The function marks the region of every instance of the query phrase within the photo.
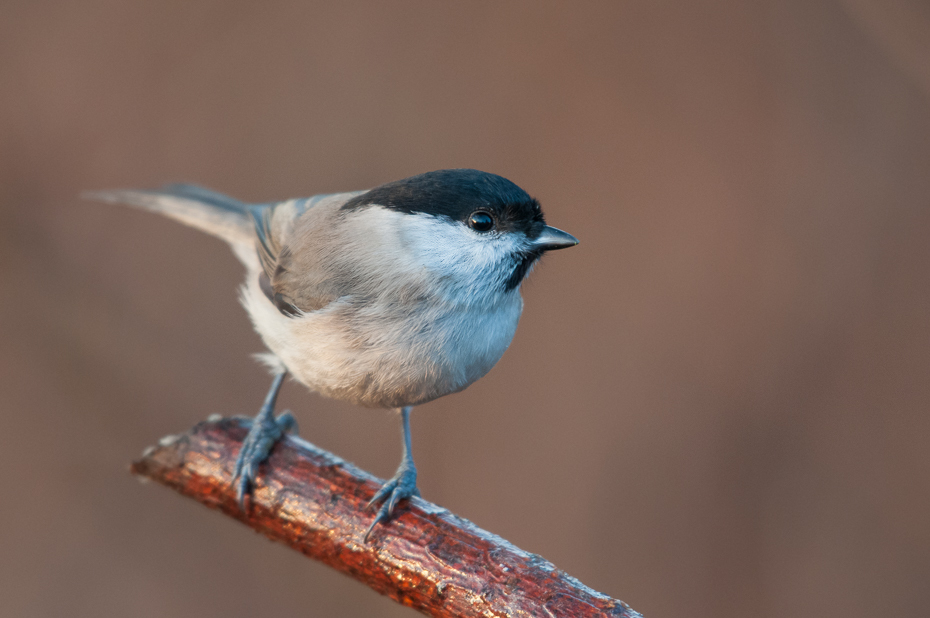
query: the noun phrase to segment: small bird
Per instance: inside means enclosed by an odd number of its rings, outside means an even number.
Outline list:
[[[419,494],[411,448],[410,417],[412,407],[462,390],[486,374],[496,364],[510,344],[523,309],[520,286],[542,253],[579,244],[573,236],[546,224],[538,201],[502,176],[470,169],[448,169],[421,174],[362,191],[322,195],[267,204],[248,204],[196,185],[178,184],[158,190],[113,190],[87,194],[92,199],[129,204],[157,212],[225,240],[248,271],[239,297],[270,353],[262,356],[274,373],[273,383],[239,451],[232,479],[243,511],[260,467],[277,441],[297,427],[290,412],[274,417],[275,400],[287,374],[319,394],[364,406],[399,410],[402,422],[402,461],[395,475],[370,499],[369,508],[381,505],[365,535],[365,542],[377,524],[387,522],[399,501]]]

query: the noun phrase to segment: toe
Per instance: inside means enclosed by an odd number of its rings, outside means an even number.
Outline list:
[[[375,505],[383,501],[390,494],[394,491],[397,485],[397,481],[393,479],[384,484],[368,502],[366,508],[370,509]]]
[[[406,492],[395,490],[391,495],[390,499],[385,503],[388,518],[393,514],[394,509],[396,505],[399,500],[408,496],[402,495]]]

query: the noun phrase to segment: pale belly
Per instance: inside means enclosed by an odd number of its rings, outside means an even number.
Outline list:
[[[257,330],[270,350],[282,361],[292,376],[312,390],[329,397],[369,407],[393,408],[421,404],[463,389],[484,375],[497,363],[512,340],[522,309],[522,300],[516,291],[490,310],[479,311],[448,307],[429,311],[418,311],[415,319],[377,307],[361,308],[338,302],[319,311],[295,318],[283,316],[264,296],[255,283],[243,289],[242,300]]]

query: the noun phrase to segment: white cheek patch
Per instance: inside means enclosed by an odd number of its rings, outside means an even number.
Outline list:
[[[529,246],[527,239],[520,233],[501,234],[493,232],[479,233],[460,223],[445,218],[422,214],[407,214],[388,211],[394,218],[404,248],[409,251],[413,260],[434,274],[440,276],[460,292],[483,296],[500,293],[503,283],[511,273],[515,265],[514,257]]]

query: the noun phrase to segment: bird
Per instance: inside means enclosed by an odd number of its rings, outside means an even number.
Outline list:
[[[370,510],[378,509],[363,538],[366,543],[378,523],[387,525],[399,501],[420,495],[411,446],[410,417],[413,407],[465,389],[488,372],[509,348],[522,312],[521,285],[544,253],[577,245],[577,238],[546,223],[539,201],[503,176],[472,169],[446,169],[423,173],[368,189],[252,205],[195,184],[172,184],[157,190],[118,189],[90,192],[85,197],[106,202],[127,204],[159,213],[226,241],[247,272],[239,297],[268,350],[262,357],[273,373],[272,385],[237,454],[232,481],[240,508],[245,511],[260,468],[276,442],[298,429],[295,417],[288,411],[275,418],[275,398],[288,375],[320,395],[368,407],[398,410],[401,419],[402,457],[397,471],[367,503]]]

